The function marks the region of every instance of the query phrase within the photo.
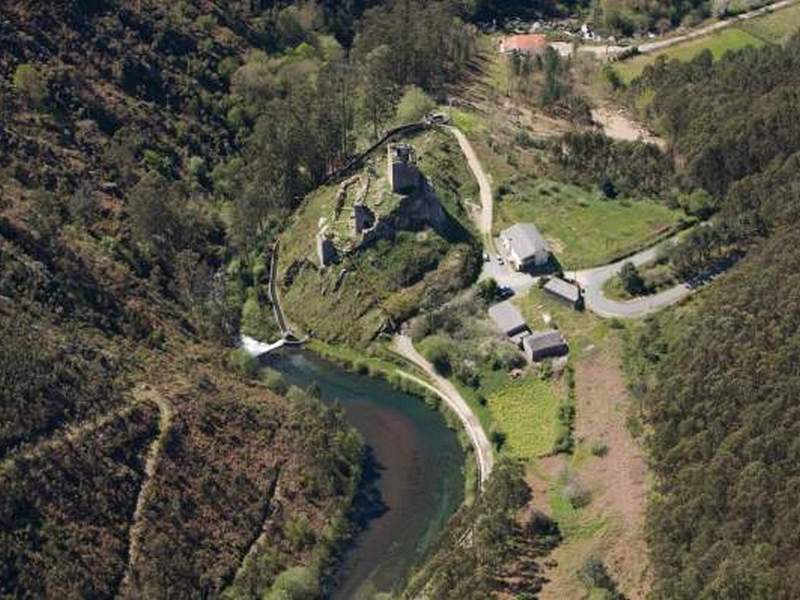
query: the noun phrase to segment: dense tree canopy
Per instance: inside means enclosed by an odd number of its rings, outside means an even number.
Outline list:
[[[800,378],[796,365],[800,364],[800,233],[797,228],[800,193],[796,179],[800,164],[798,83],[800,36],[785,46],[730,53],[716,64],[705,54],[686,64],[657,62],[634,87],[656,91],[649,113],[667,132],[682,160],[684,177],[716,194],[722,210],[709,227],[698,228],[676,251],[682,264],[703,264],[735,248],[750,254],[719,281],[681,319],[668,315],[649,321],[631,349],[630,362],[638,366],[635,389],[643,392],[646,418],[652,429],[648,440],[658,488],[649,509],[647,528],[655,576],[654,598],[796,598],[800,593],[800,555],[796,546],[800,528],[797,496],[799,488]]]

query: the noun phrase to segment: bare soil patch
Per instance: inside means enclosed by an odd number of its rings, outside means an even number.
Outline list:
[[[548,488],[567,465],[582,485],[591,490],[591,503],[585,510],[585,520],[606,523],[596,534],[568,536],[552,554],[550,563],[544,574],[548,580],[539,596],[543,600],[559,600],[585,595],[586,591],[575,575],[589,556],[595,555],[603,560],[626,598],[634,600],[644,598],[649,588],[647,564],[647,550],[643,535],[643,524],[646,496],[647,470],[642,450],[629,433],[625,424],[630,402],[622,374],[617,344],[612,342],[610,347],[586,355],[576,365],[576,388],[577,396],[575,436],[579,448],[573,458],[553,457],[540,461],[529,478],[529,483],[534,490],[534,507],[549,514]],[[594,456],[588,449],[602,444],[608,448],[604,456]]]
[[[666,147],[666,142],[661,138],[648,131],[645,127],[638,123],[628,116],[626,112],[621,109],[614,109],[606,107],[592,109],[592,117],[595,122],[602,126],[604,132],[609,138],[626,141],[632,141],[641,140],[645,142],[655,144],[664,150]]]
[[[596,353],[579,364],[576,369],[577,405],[575,434],[577,439],[605,444],[608,449],[604,457],[592,457],[581,470],[581,478],[594,491],[593,506],[607,514],[619,527],[618,535],[606,539],[605,561],[628,598],[643,598],[648,588],[646,569],[646,547],[643,537],[643,524],[646,496],[646,483],[647,469],[642,450],[629,432],[625,424],[630,401],[623,378],[620,361],[617,352]]]

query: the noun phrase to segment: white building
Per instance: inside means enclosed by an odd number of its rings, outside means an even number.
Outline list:
[[[529,223],[520,223],[512,226],[501,232],[500,241],[511,264],[518,271],[523,271],[529,268],[543,266],[548,262],[550,251],[547,243],[534,225]]]

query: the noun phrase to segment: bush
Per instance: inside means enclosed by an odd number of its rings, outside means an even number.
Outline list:
[[[608,446],[605,442],[599,441],[594,441],[591,445],[590,450],[593,456],[601,457],[605,456],[608,452]]]
[[[206,170],[206,165],[205,161],[202,157],[198,156],[192,156],[188,162],[188,170],[191,175],[196,178],[201,178],[205,176]]]
[[[452,350],[448,341],[438,336],[431,336],[426,341],[423,352],[424,356],[431,362],[438,373],[444,376],[449,376],[452,371],[451,357],[450,356]]]
[[[479,282],[477,292],[478,296],[488,304],[490,304],[499,299],[499,287],[495,279],[490,277],[490,278],[483,280]]]
[[[503,432],[497,430],[493,430],[490,435],[490,439],[495,448],[499,451],[503,448],[507,440],[507,435]]]
[[[319,586],[316,578],[310,569],[306,567],[297,566],[290,568],[278,575],[269,592],[264,596],[265,600],[313,600],[319,595]]]
[[[47,89],[44,80],[38,71],[33,65],[27,64],[21,64],[16,68],[13,78],[13,85],[15,90],[28,102],[31,107],[40,107],[46,99],[47,95]]]
[[[412,85],[405,88],[404,93],[398,105],[396,115],[396,119],[399,124],[405,124],[420,121],[427,114],[436,108],[436,103],[421,88]]]
[[[313,544],[316,538],[315,533],[308,520],[304,515],[297,518],[289,520],[284,527],[284,532],[287,539],[294,549],[299,551]]]
[[[611,600],[620,600],[624,597],[618,591],[615,583],[608,572],[608,571],[602,560],[595,556],[590,556],[584,563],[578,573],[578,577],[585,586],[590,589],[594,588],[607,591],[609,593],[605,596]]]
[[[274,369],[267,368],[262,372],[261,379],[269,390],[279,395],[285,395],[288,391],[288,385],[282,374]]]
[[[647,290],[645,283],[636,266],[630,262],[626,262],[623,266],[619,274],[620,280],[625,290],[632,295],[643,295]]]
[[[588,506],[591,501],[591,492],[582,485],[577,479],[571,477],[564,487],[564,494],[567,500],[569,501],[573,508],[578,509]]]
[[[259,370],[259,364],[257,360],[243,349],[239,348],[230,352],[229,357],[229,363],[232,368],[242,375],[249,378],[255,378]]]

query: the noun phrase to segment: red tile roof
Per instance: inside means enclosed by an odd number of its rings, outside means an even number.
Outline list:
[[[547,40],[545,36],[540,34],[528,34],[526,35],[516,35],[507,37],[502,40],[500,48],[502,52],[509,52],[513,51],[526,52],[530,52],[542,49],[547,46]]]

